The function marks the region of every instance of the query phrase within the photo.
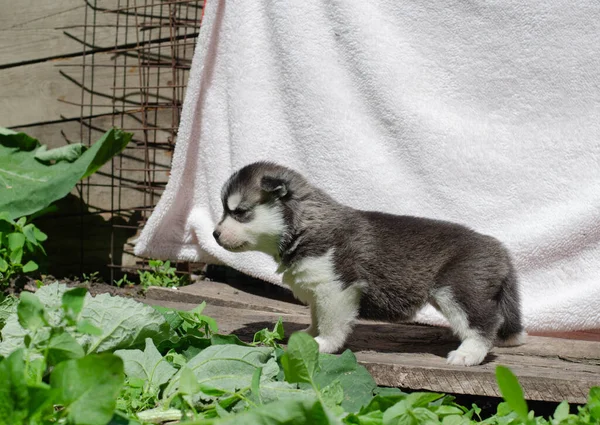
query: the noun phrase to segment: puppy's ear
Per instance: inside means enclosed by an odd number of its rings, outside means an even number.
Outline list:
[[[282,179],[274,177],[268,176],[263,176],[261,180],[261,189],[266,192],[272,194],[278,198],[284,198],[288,193],[288,186],[286,182]]]

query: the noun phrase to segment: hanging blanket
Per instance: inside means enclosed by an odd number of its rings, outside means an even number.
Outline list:
[[[278,285],[282,283],[273,260],[262,253],[229,253],[217,246],[211,234],[222,213],[220,189],[231,173],[254,160],[272,160],[297,169],[338,200],[352,207],[455,221],[501,239],[513,253],[522,284],[525,325],[529,331],[562,331],[600,328],[600,3],[596,0],[518,0],[433,2],[412,0],[319,0],[285,1],[209,0],[192,65],[169,185],[137,242],[136,253],[149,257],[225,264]],[[444,319],[428,305],[418,315],[418,321],[444,325]]]

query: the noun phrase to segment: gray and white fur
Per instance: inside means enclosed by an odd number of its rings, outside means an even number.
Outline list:
[[[221,194],[224,213],[213,234],[219,245],[230,251],[262,251],[272,256],[280,265],[278,270],[297,298],[310,306],[312,323],[306,331],[316,339],[322,352],[336,352],[342,348],[358,318],[396,322],[409,320],[428,302],[444,315],[462,342],[457,350],[450,352],[447,359],[450,364],[467,366],[480,364],[494,345],[518,345],[524,342],[517,277],[507,249],[495,238],[478,233],[462,225],[431,219],[359,210],[340,204],[324,192],[312,185],[298,172],[270,162],[257,162],[244,167],[232,175],[224,186]]]

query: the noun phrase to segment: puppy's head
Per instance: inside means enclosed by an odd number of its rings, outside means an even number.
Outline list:
[[[272,254],[277,252],[280,239],[286,228],[284,213],[284,205],[292,196],[292,188],[294,177],[299,178],[293,171],[278,165],[266,162],[258,162],[246,166],[233,174],[225,184],[222,190],[221,197],[223,208],[223,216],[213,232],[215,239],[225,249],[236,252],[257,250]]]

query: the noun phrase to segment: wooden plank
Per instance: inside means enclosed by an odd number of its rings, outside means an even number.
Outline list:
[[[499,396],[494,373],[495,367],[500,364],[510,367],[519,378],[527,398],[531,400],[559,401],[566,400],[572,403],[584,403],[590,386],[600,385],[600,342],[571,340],[567,347],[562,340],[533,336],[523,347],[495,348],[483,365],[472,367],[462,367],[447,365],[445,355],[459,344],[448,329],[414,325],[370,323],[363,322],[358,324],[347,345],[357,356],[360,362],[368,368],[379,385],[421,390],[492,396]],[[222,333],[234,333],[244,340],[250,340],[255,332],[265,327],[271,327],[278,317],[282,317],[287,335],[306,327],[310,318],[305,314],[290,314],[208,305],[205,310],[206,314],[216,319]],[[145,303],[183,309],[192,309],[197,305],[167,301],[145,299]],[[568,361],[561,358],[567,351],[571,357]]]
[[[50,61],[0,70],[0,81],[6,82],[0,86],[0,125],[7,127],[18,127],[41,123],[77,118],[83,115],[98,115],[112,112],[114,106],[120,110],[135,110],[140,108],[140,103],[157,104],[157,109],[170,108],[174,98],[184,99],[176,90],[182,90],[186,82],[180,75],[174,75],[170,69],[160,68],[147,69],[138,67],[137,59],[128,58],[127,68],[117,68],[117,73],[112,66],[116,59],[114,55],[107,53],[97,53],[84,58],[74,58]],[[142,95],[139,85],[160,86],[160,90],[150,88],[148,98]],[[84,59],[89,66],[92,62],[96,65],[92,71],[88,66],[84,77],[80,66]],[[167,47],[162,45],[164,54],[168,52]],[[187,51],[187,57],[191,57],[191,51]],[[112,103],[115,96],[117,103]]]
[[[82,53],[84,39],[87,45],[86,50],[110,48],[127,43],[135,43],[139,36],[140,40],[164,38],[169,36],[169,29],[146,31],[146,34],[139,34],[136,24],[135,10],[131,10],[129,15],[120,14],[118,22],[116,13],[95,12],[81,0],[56,0],[50,1],[28,0],[20,0],[18,7],[14,7],[14,0],[0,0],[0,10],[11,11],[0,15],[0,67],[24,62],[37,61]],[[158,21],[160,17],[168,17],[169,7],[157,5],[138,12],[156,16],[157,18],[137,16],[137,24]],[[115,0],[100,0],[96,2],[98,8],[113,9],[126,3]],[[190,8],[189,17],[193,19],[196,15],[200,18],[201,12],[196,13],[192,6],[184,6]],[[191,27],[187,32],[191,33],[195,30]],[[63,33],[68,32],[71,38]],[[95,23],[95,31],[91,26]]]

